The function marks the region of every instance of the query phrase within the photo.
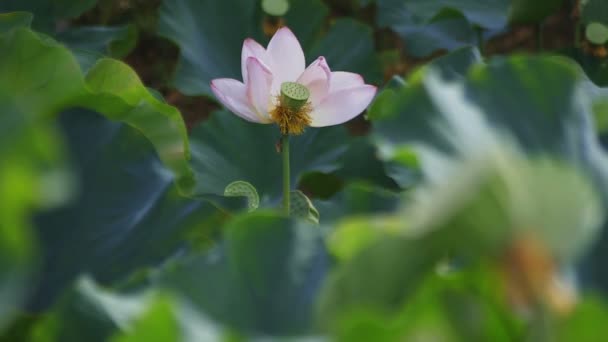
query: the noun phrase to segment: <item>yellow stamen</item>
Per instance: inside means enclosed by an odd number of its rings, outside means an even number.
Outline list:
[[[306,87],[300,84],[292,82],[286,82],[281,85],[281,92],[277,100],[278,104],[270,113],[271,118],[276,122],[280,129],[282,134],[287,135],[298,135],[303,133],[306,127],[310,126],[312,121],[310,114],[312,107],[309,101],[310,92]]]

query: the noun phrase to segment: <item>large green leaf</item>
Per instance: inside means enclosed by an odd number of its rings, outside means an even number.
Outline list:
[[[63,19],[77,17],[94,6],[98,0],[33,0],[19,1],[7,0],[0,4],[0,27],[0,32],[4,31],[2,22],[20,21],[22,27],[32,27],[37,30],[49,34],[73,50],[82,65],[87,66],[106,55],[118,58],[124,57],[135,47],[137,39],[137,30],[134,25],[116,26],[74,26],[64,23],[58,23]]]
[[[331,249],[342,262],[331,274],[324,289],[320,307],[320,324],[331,325],[342,317],[361,310],[388,312],[400,309],[404,303],[417,289],[426,276],[434,271],[437,264],[447,256],[468,256],[474,260],[494,252],[503,243],[507,232],[500,201],[489,186],[480,191],[462,178],[478,179],[479,175],[464,171],[456,175],[454,171],[457,188],[443,187],[444,198],[433,193],[426,194],[426,202],[417,197],[412,204],[405,203],[406,208],[415,208],[408,212],[350,218],[340,223],[329,240]],[[449,194],[452,201],[461,204],[456,212],[442,206]],[[419,211],[423,203],[428,205],[427,210]],[[487,229],[487,222],[492,222],[492,229]],[[433,226],[421,229],[421,224]],[[438,206],[437,211],[433,211],[433,205]],[[436,212],[446,213],[436,217]]]
[[[61,141],[53,127],[46,121],[18,110],[0,93],[0,165],[0,304],[0,331],[4,330],[5,325],[18,311],[26,294],[26,285],[30,280],[36,246],[31,229],[31,215],[33,210],[41,208],[49,208],[62,202],[69,193],[69,179],[62,162],[63,151]]]
[[[30,304],[36,308],[45,307],[79,273],[89,271],[105,283],[116,282],[141,266],[154,265],[176,251],[182,244],[183,237],[194,225],[214,217],[215,210],[208,205],[180,198],[176,189],[172,187],[172,177],[157,160],[155,152],[144,138],[129,127],[113,125],[94,115],[77,111],[69,114],[65,122],[76,164],[82,172],[83,186],[76,201],[68,206],[42,216],[39,222],[46,258],[40,284]],[[123,64],[106,59],[96,64],[84,79],[69,51],[49,40],[43,40],[31,31],[20,29],[4,35],[2,43],[11,47],[0,61],[3,78],[0,83],[0,89],[11,97],[9,104],[38,115],[50,115],[64,108],[80,106],[96,110],[110,118],[128,123],[142,132],[155,147],[160,158],[177,173],[179,189],[187,189],[192,183],[183,184],[184,174],[190,172],[183,123],[176,110],[155,99],[142,85],[134,73]],[[281,191],[276,185],[280,170],[279,157],[273,149],[279,134],[275,127],[251,125],[226,112],[215,121],[211,120],[201,126],[202,136],[193,135],[198,149],[194,164],[203,183],[197,189],[198,193],[223,195],[225,186],[236,180],[249,180],[257,186],[266,202],[276,202]],[[305,170],[332,171],[336,166],[335,158],[344,150],[345,133],[340,127],[320,130],[311,129],[306,135],[293,139],[293,181]],[[233,168],[219,169],[214,158],[224,158],[225,162],[232,163],[231,154],[251,158],[256,163],[240,160]],[[260,152],[251,141],[267,145],[267,152]],[[31,57],[37,56],[25,69],[22,63]],[[62,71],[50,75],[46,68],[51,67]],[[100,144],[83,143],[85,139]],[[248,153],[242,147],[252,148]]]
[[[442,49],[451,50],[476,43],[476,36],[472,27],[465,17],[460,13],[453,10],[444,11],[436,17],[430,18],[422,18],[411,12],[406,3],[398,0],[380,0],[378,4],[377,22],[382,27],[390,27],[398,34],[405,43],[405,48],[408,53],[414,56],[421,57],[426,56],[438,50]]]
[[[368,83],[380,83],[382,79],[378,56],[376,54],[374,48],[373,31],[371,27],[352,19],[338,19],[327,33],[307,55],[309,62],[319,56],[325,56],[332,71],[343,71],[356,72],[362,74]]]
[[[299,40],[304,50],[307,51],[314,45],[323,26],[323,23],[329,13],[329,10],[322,0],[291,0],[289,3],[289,10],[285,15],[284,19],[287,26],[291,28],[296,36]],[[316,58],[316,56],[309,56],[309,58]]]
[[[0,92],[9,96],[15,107],[22,111],[34,113],[33,115],[47,116],[71,107],[83,107],[97,111],[114,120],[125,122],[141,131],[156,147],[161,159],[176,173],[180,189],[186,194],[193,186],[193,175],[187,160],[189,156],[188,143],[185,126],[180,114],[176,109],[158,100],[147,90],[133,70],[121,62],[109,59],[100,60],[87,74],[85,78],[72,54],[63,46],[47,38],[42,37],[27,29],[16,29],[0,36],[0,49],[7,52],[0,55]]]
[[[603,326],[608,323],[608,310],[604,298],[595,297],[590,296],[582,299],[573,312],[559,320],[557,327],[559,334],[558,341],[563,342],[574,340],[584,342],[594,342],[597,338],[596,327]]]
[[[147,311],[135,322],[134,326],[130,331],[126,331],[112,338],[112,342],[130,342],[147,341],[154,342],[177,341],[181,339],[181,334],[174,311],[172,303],[169,299],[161,298],[151,304]]]
[[[601,23],[608,26],[608,5],[605,1],[599,0],[581,0],[580,3],[581,18],[584,24],[590,24],[596,22]]]
[[[0,167],[0,301],[2,305],[0,309],[0,331],[4,330],[5,326],[18,311],[27,292],[27,284],[30,280],[36,246],[31,229],[31,219],[32,211],[42,208],[50,208],[59,204],[66,199],[70,192],[69,174],[65,171],[62,142],[53,126],[47,119],[29,111],[24,111],[15,103],[12,91],[7,84],[0,86]],[[7,15],[0,15],[1,32],[9,32],[17,28],[27,26],[32,17],[23,13],[15,13]]]
[[[577,163],[595,175],[600,184],[604,184],[606,162],[597,142],[592,117],[594,106],[593,99],[585,95],[583,91],[588,85],[575,64],[568,60],[556,57],[513,57],[493,59],[487,66],[479,65],[468,73],[467,79],[455,80],[458,84],[462,83],[472,106],[479,108],[483,120],[500,129],[508,131],[527,152],[534,153],[545,152]],[[378,139],[381,150],[394,155],[404,146],[425,145],[446,151],[456,146],[463,149],[465,145],[480,145],[475,140],[480,137],[474,132],[465,133],[466,129],[475,129],[472,124],[459,126],[459,122],[472,119],[448,117],[445,103],[452,100],[429,96],[429,87],[420,82],[415,82],[393,92],[393,101],[384,101],[385,106],[373,106],[369,117],[375,122],[374,134]],[[442,133],[445,129],[436,129],[440,126],[462,128],[462,137]],[[415,78],[420,80],[430,73],[424,71]]]
[[[24,209],[32,205],[22,200],[42,204],[50,201],[57,188],[64,187],[57,179],[38,179],[37,170],[48,168],[47,164],[56,157],[51,131],[36,122],[48,119],[49,115],[69,106],[82,106],[97,109],[114,118],[139,124],[142,131],[150,133],[157,127],[163,126],[154,139],[159,147],[165,142],[170,149],[160,153],[171,159],[177,157],[185,164],[185,154],[179,154],[180,146],[186,146],[185,133],[180,137],[179,124],[183,125],[178,112],[154,99],[141,84],[131,70],[118,62],[106,60],[94,67],[85,82],[73,58],[66,49],[25,29],[11,31],[2,36],[0,42],[5,53],[0,58],[0,98],[7,131],[2,136],[11,146],[8,150],[2,149],[3,158],[8,157],[10,168],[1,168],[2,181],[12,185],[3,186],[2,198],[11,198],[12,206],[4,209],[2,229],[16,230],[3,248],[3,262],[9,262],[3,269],[10,270],[11,276],[3,280],[4,293],[10,300],[3,301],[8,310],[19,303],[22,286],[18,280],[24,276],[23,267],[29,253]],[[122,149],[128,162],[136,165],[137,152],[130,154],[123,141],[117,144],[110,144],[115,150],[90,158],[97,153],[91,148],[90,140],[96,136],[84,127],[77,127],[82,135],[73,144],[80,147],[80,157],[86,160],[79,166],[91,172],[77,204],[61,209],[57,215],[44,216],[40,231],[46,256],[41,283],[31,303],[35,308],[47,305],[79,271],[88,270],[104,276],[106,280],[112,280],[137,266],[154,263],[172,253],[181,243],[184,230],[175,230],[172,238],[167,238],[167,230],[164,237],[154,241],[165,241],[167,248],[154,244],[151,249],[142,252],[141,237],[127,227],[145,218],[144,210],[155,207],[161,193],[170,187],[171,177],[159,164],[152,149],[140,136],[135,136],[145,147],[142,157],[151,161],[142,169],[158,176],[148,179],[152,185],[146,189],[147,193],[136,187],[137,191],[129,194],[134,200],[128,207],[116,202],[118,191],[128,191],[135,188],[119,185],[116,180],[125,180],[124,184],[135,185],[124,173],[130,174],[126,168],[117,174],[115,155]],[[150,221],[159,222],[162,229],[175,228],[179,225],[162,225],[169,220],[180,221],[184,212],[190,214],[196,212],[198,204],[180,202],[174,189],[171,195],[158,206],[172,207],[176,216],[167,219],[161,210]],[[106,138],[98,143],[108,143],[120,129],[116,126],[98,125],[98,129],[104,132]],[[163,115],[172,114],[178,130],[167,129]],[[73,116],[73,123],[77,126],[91,117],[81,112]],[[110,232],[131,233],[131,242],[140,247],[123,248],[128,238]],[[112,269],[99,261],[113,262],[107,256],[116,257],[120,260]],[[100,236],[112,236],[118,240],[99,243]],[[126,256],[116,251],[130,251],[136,252]],[[128,147],[138,151],[137,142]],[[98,119],[88,122],[92,125],[101,123]],[[177,133],[177,147],[171,134]],[[147,228],[144,237],[153,237]],[[130,179],[141,179],[139,175],[132,175]],[[112,194],[110,184],[116,188]],[[207,206],[207,213],[214,212]],[[46,194],[48,198],[34,194]],[[90,165],[96,161],[103,164]]]
[[[23,12],[11,12],[9,13],[0,13],[0,33],[4,33],[19,27],[30,27],[33,17],[31,13]]]
[[[508,22],[519,23],[534,23],[542,21],[545,17],[559,9],[564,0],[541,0],[537,1],[503,0],[482,1],[472,0],[412,0],[408,1],[396,0],[378,0],[377,22],[382,27],[390,27],[400,36],[405,43],[407,52],[412,55],[422,57],[429,55],[438,50],[451,50],[468,45],[477,45],[480,38],[484,39],[488,35],[478,35],[477,30],[481,29],[488,30],[492,33],[506,28]]]
[[[188,300],[174,290],[168,291],[154,287],[136,291],[124,292],[101,287],[89,277],[81,277],[75,285],[49,313],[35,321],[18,338],[25,341],[40,342],[58,341],[67,342],[94,341],[151,341],[218,342],[222,341],[309,342],[321,342],[327,339],[309,336],[301,338],[294,334],[274,338],[267,334],[258,337],[249,337],[247,331],[237,331],[214,320],[197,306],[197,302]],[[264,312],[264,307],[258,309]],[[284,320],[291,319],[284,316]]]
[[[333,222],[352,216],[386,213],[394,211],[399,203],[400,197],[397,193],[371,185],[366,182],[354,182],[349,184],[342,190],[327,200],[316,200],[315,204],[321,215],[322,223]]]
[[[469,69],[474,65],[482,63],[483,59],[479,50],[474,47],[466,47],[453,51],[450,53],[435,59],[423,67],[431,67],[440,72],[441,76],[446,80],[459,79],[466,75]]]
[[[224,228],[226,241],[224,245],[218,247],[206,255],[194,256],[188,260],[182,261],[162,272],[161,285],[168,287],[215,320],[247,333],[267,335],[290,335],[308,333],[311,323],[313,302],[328,263],[320,237],[318,227],[302,222],[291,221],[276,214],[267,212],[257,212],[236,217]]]
[[[449,180],[427,182],[409,195],[403,209],[395,214],[354,218],[340,224],[330,240],[330,248],[343,261],[332,274],[323,293],[320,320],[327,323],[359,310],[376,310],[380,312],[392,312],[408,301],[423,279],[436,271],[442,260],[457,260],[459,269],[475,265],[481,260],[500,262],[513,240],[519,237],[532,237],[543,246],[558,265],[568,265],[582,255],[596,237],[603,218],[598,195],[587,177],[570,165],[545,159],[524,159],[498,147],[484,157],[478,155],[451,168]]]
[[[510,0],[489,0],[485,1],[469,0],[410,0],[402,3],[404,3],[405,8],[416,16],[427,20],[431,19],[444,9],[452,9],[460,12],[473,24],[489,29],[501,29],[507,24],[507,16]]]
[[[192,171],[187,161],[190,156],[188,141],[185,125],[180,113],[177,109],[159,101],[154,95],[150,93],[131,69],[123,63],[108,59],[102,59],[88,72],[86,80],[90,93],[83,99],[79,101],[83,106],[96,110],[111,119],[124,122],[141,131],[155,147],[162,161],[176,174],[178,187],[187,194],[194,185]]]
[[[462,14],[469,23],[482,28],[492,30],[500,30],[505,28],[508,22],[525,23],[533,23],[541,21],[546,17],[560,8],[564,0],[540,0],[536,1],[514,0],[491,0],[487,1],[467,0],[411,0],[407,1],[395,0],[379,0],[379,18],[394,18],[411,16],[427,23],[437,19],[438,14],[446,10],[453,10]],[[391,9],[401,8],[401,11],[391,13]]]
[[[588,77],[592,82],[598,86],[603,87],[608,86],[608,61],[588,54],[584,52],[579,49],[571,48],[572,49],[567,49],[562,52],[564,55],[577,61]]]
[[[470,67],[482,61],[479,52],[474,48],[463,48],[434,60],[429,64],[414,72],[411,77],[414,84],[410,85],[404,83],[385,88],[376,98],[367,114],[373,123],[372,133],[381,157],[386,161],[386,168],[389,175],[404,187],[411,185],[412,170],[419,167],[419,161],[414,152],[411,145],[418,141],[423,141],[443,150],[450,150],[451,146],[447,138],[436,132],[433,116],[423,112],[428,110],[431,114],[430,101],[423,88],[416,85],[427,72],[430,67],[440,74],[444,80],[461,80],[468,71]]]
[[[405,297],[412,294],[432,268],[446,253],[446,246],[450,239],[455,242],[454,238],[459,232],[452,231],[448,234],[441,232],[442,236],[435,235],[415,240],[409,240],[396,236],[380,236],[371,244],[358,253],[350,260],[333,271],[325,284],[320,301],[318,323],[326,328],[330,327],[346,315],[361,310],[376,310],[382,312],[389,310],[396,310],[402,306]],[[461,235],[458,240],[462,239]]]
[[[180,60],[175,74],[174,84],[179,90],[188,95],[203,95],[212,96],[210,81],[215,78],[228,78],[241,79],[241,50],[244,39],[251,37],[263,44],[268,40],[261,33],[262,19],[257,1],[230,0],[226,1],[165,0],[160,10],[159,34],[175,42],[180,49]],[[285,22],[297,35],[306,51],[309,63],[320,55],[327,57],[330,67],[334,70],[350,71],[362,73],[369,81],[376,82],[380,81],[381,77],[377,59],[375,55],[371,27],[350,19],[341,19],[336,22],[322,39],[316,39],[328,10],[319,0],[309,1],[298,0],[290,4],[290,10],[285,16]]]
[[[240,62],[242,42],[247,37],[261,38],[261,18],[255,2],[243,2],[235,1],[221,2],[180,0],[176,1],[165,1],[160,11],[160,34],[176,42],[181,49],[180,60],[175,79],[175,86],[186,94],[196,94],[211,95],[209,84],[213,78],[224,77],[240,78]],[[280,184],[280,155],[274,151],[280,132],[272,125],[265,126],[248,123],[227,112],[214,113],[210,120],[195,128],[192,134],[193,154],[192,162],[197,178],[196,195],[223,195],[226,186],[235,181],[247,181],[257,189],[263,205],[277,203],[281,193]],[[294,1],[285,17],[287,24],[297,33],[302,35],[304,46],[313,48],[308,55],[310,60],[321,54],[325,55],[333,70],[357,71],[379,80],[379,71],[375,57],[371,28],[352,20],[341,20],[335,23],[324,38],[317,42],[315,34],[320,28],[310,24],[320,25],[328,9],[318,1],[308,2]],[[346,134],[339,128],[317,129],[310,128],[302,137],[294,137],[292,145],[292,185],[296,183],[301,174],[308,171],[332,171],[339,167],[338,158],[345,147]],[[194,20],[193,13],[210,14],[209,20]],[[224,17],[238,20],[239,25],[234,25]],[[238,8],[238,18],[234,18],[235,8]]]
[[[131,273],[147,267],[154,267],[187,246],[188,236],[204,238],[216,231],[224,215],[208,203],[182,198],[173,183],[173,175],[162,165],[150,143],[139,133],[128,126],[110,122],[97,114],[80,110],[75,110],[62,114],[61,122],[80,181],[80,189],[73,201],[64,206],[38,216],[38,231],[44,250],[44,263],[36,291],[30,302],[34,309],[46,307],[79,274],[85,272],[92,274],[104,284],[114,283],[125,280]]]
[[[69,342],[92,341],[221,341],[221,329],[180,303],[172,296],[154,289],[149,289],[127,293],[123,293],[99,286],[89,277],[81,277],[74,286],[49,313],[33,324],[31,329],[23,333],[23,340],[36,342],[59,341]]]
[[[63,19],[76,17],[93,7],[97,2],[97,0],[10,0],[3,0],[0,4],[0,13],[20,11],[29,12],[34,15],[33,27],[38,30],[49,32],[53,32],[58,20]]]
[[[197,177],[196,195],[210,194],[223,195],[225,187],[234,181],[241,180],[251,183],[257,190],[261,198],[262,205],[277,204],[282,192],[280,180],[282,176],[281,155],[275,150],[281,133],[275,125],[263,125],[246,122],[230,112],[219,111],[212,114],[211,118],[194,129],[191,135],[192,153],[192,164]],[[339,159],[346,149],[348,140],[345,130],[341,127],[329,127],[320,129],[310,128],[303,135],[291,137],[290,147],[292,184],[296,184],[300,176],[307,171],[331,172],[340,166]]]
[[[130,126],[124,126],[108,122],[99,116],[80,110],[67,113],[64,123],[77,170],[81,172],[82,187],[74,203],[41,216],[38,231],[42,239],[46,258],[37,291],[31,301],[33,307],[45,307],[79,272],[90,271],[106,283],[123,278],[140,266],[153,265],[163,260],[183,245],[184,236],[193,225],[213,220],[216,211],[210,205],[182,198],[179,194],[188,193],[194,184],[188,158],[188,142],[184,124],[178,111],[155,98],[141,83],[136,74],[123,63],[108,59],[100,60],[84,77],[70,52],[62,46],[27,29],[14,29],[0,36],[0,47],[5,53],[0,58],[0,97],[3,111],[16,111],[9,120],[46,120],[58,112],[71,107],[84,107],[102,114],[111,119],[124,122]],[[18,121],[3,126],[8,130],[3,138],[11,138],[8,133],[19,134]],[[173,171],[177,179],[177,188],[172,186],[174,177],[159,161],[158,157]],[[38,193],[23,181],[28,196]],[[199,234],[205,235],[205,228]]]
[[[582,198],[589,198],[584,182],[593,181],[605,201],[606,171],[606,158],[599,146],[592,121],[593,99],[588,92],[588,84],[574,63],[565,59],[552,57],[516,57],[509,59],[492,60],[488,66],[479,65],[471,70],[467,79],[456,79],[449,85],[442,83],[436,71],[421,71],[411,83],[395,93],[393,102],[384,102],[387,106],[375,116],[373,110],[370,116],[375,121],[374,130],[379,146],[390,160],[399,157],[399,150],[413,148],[417,151],[423,172],[428,182],[445,185],[453,181],[455,165],[462,159],[480,160],[480,156],[496,154],[497,147],[515,143],[515,150],[520,150],[529,155],[544,155],[573,164],[562,169],[558,164],[540,162],[534,167],[520,167],[523,174],[518,176],[538,180],[530,181],[529,189],[539,186],[552,187],[545,182],[562,180],[563,188],[580,188],[580,192],[573,192],[571,196],[583,196],[572,203],[586,202]],[[537,233],[561,256],[579,255],[594,235],[594,230],[582,229],[585,215],[589,213],[573,211],[562,217],[546,215],[547,222],[533,224],[538,229],[547,231]],[[553,195],[546,199],[537,199],[529,210],[550,210],[540,208],[540,204],[557,207],[567,206],[559,199],[567,196]],[[574,227],[581,229],[570,246],[579,252],[568,251],[568,241],[560,241],[558,231],[566,232]],[[526,201],[549,191],[531,191]],[[575,176],[575,170],[585,173],[587,177]],[[577,214],[583,215],[577,224]],[[566,213],[565,208],[556,212]],[[598,206],[589,204],[588,208]]]
[[[25,340],[37,342],[58,341],[74,342],[83,340],[98,341],[104,341],[121,328],[127,328],[136,318],[144,313],[152,298],[150,293],[146,293],[129,296],[116,294],[101,288],[89,277],[82,277],[63,295],[61,299],[46,315],[39,318],[28,331],[22,333],[26,338]]]
[[[536,1],[518,0],[511,0],[511,8],[509,14],[509,21],[513,23],[535,23],[540,22],[551,14],[556,12],[563,4],[565,0],[540,0]]]
[[[371,183],[380,187],[392,190],[397,190],[397,184],[404,185],[408,183],[412,185],[415,181],[416,175],[412,172],[406,175],[397,183],[392,179],[388,175],[384,165],[378,156],[379,152],[367,136],[352,139],[342,161],[342,167],[333,174],[345,182],[362,181]]]
[[[500,291],[501,287],[497,275],[488,270],[460,271],[445,274],[435,274],[428,277],[412,297],[396,315],[390,315],[372,310],[354,312],[346,316],[336,328],[339,341],[385,341],[438,339],[442,341],[512,341],[521,335],[519,330],[505,310]]]
[[[414,153],[407,148],[402,148],[393,155],[395,162],[399,161],[398,165],[390,161],[385,161],[384,167],[375,164],[374,161],[387,150],[393,149],[393,145],[377,144],[376,148],[367,145],[368,138],[353,141],[344,159],[343,166],[336,174],[341,177],[351,179],[365,179],[387,188],[394,188],[392,183],[396,182],[403,188],[409,188],[419,180],[418,161]],[[444,79],[448,80],[461,78],[472,65],[481,62],[481,56],[477,48],[468,47],[459,49],[439,58],[434,59],[429,65],[439,72]],[[400,96],[398,90],[407,85],[399,78],[396,82],[390,82],[378,95],[368,111],[370,119],[379,121],[383,117],[392,115],[396,98]],[[390,141],[393,136],[398,140],[403,138],[403,132],[416,136],[425,136],[428,123],[417,123],[417,126],[385,125],[381,122],[373,125],[379,125],[383,130],[383,137]],[[424,73],[424,67],[411,75],[414,80]],[[394,181],[388,181],[386,175],[390,176]],[[421,100],[415,96],[411,97],[416,100]]]
[[[175,77],[174,84],[180,91],[188,95],[205,95],[212,96],[210,81],[215,78],[231,78],[240,79],[240,65],[241,51],[243,40],[249,37],[260,37],[261,19],[257,1],[229,0],[225,1],[205,0],[201,1],[193,0],[164,0],[160,9],[159,34],[175,42],[180,47],[180,58]]]
[[[516,58],[491,61],[489,65],[476,65],[466,77],[453,77],[447,82],[436,68],[421,69],[400,89],[394,90],[391,100],[382,102],[384,107],[370,113],[377,139],[384,156],[397,157],[404,148],[414,148],[427,181],[409,195],[402,215],[352,219],[339,226],[335,234],[342,237],[349,232],[360,236],[332,240],[332,248],[344,262],[332,276],[324,296],[323,317],[328,320],[340,311],[346,312],[360,308],[393,309],[402,302],[425,275],[446,255],[472,260],[497,257],[514,236],[534,236],[547,248],[556,262],[561,265],[572,263],[585,253],[596,237],[603,218],[600,196],[605,185],[605,158],[599,148],[591,120],[592,99],[583,91],[588,84],[572,62],[559,58]],[[400,239],[394,237],[395,231],[408,237]],[[386,279],[380,283],[373,279]]]
[[[135,46],[137,39],[137,28],[133,25],[127,25],[123,26],[89,26],[72,28],[56,34],[56,38],[73,50],[78,51],[83,50],[89,52],[96,52],[119,58],[126,56]]]

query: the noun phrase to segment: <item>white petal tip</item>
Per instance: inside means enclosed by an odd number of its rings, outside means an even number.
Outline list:
[[[252,38],[246,38],[243,43],[243,46],[248,47],[252,46],[256,46],[260,44]]]
[[[279,33],[283,33],[293,35],[295,38],[295,35],[292,30],[288,27],[287,26],[283,26],[276,31],[275,35]]]

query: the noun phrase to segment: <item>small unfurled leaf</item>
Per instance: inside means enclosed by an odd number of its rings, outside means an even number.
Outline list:
[[[259,196],[255,187],[251,184],[245,181],[235,181],[226,186],[224,193],[225,196],[234,197],[246,197],[248,205],[248,211],[255,211],[259,206]]]
[[[300,218],[319,225],[319,218],[320,216],[318,211],[310,200],[303,192],[297,190],[291,192],[290,211],[290,215],[293,217]]]

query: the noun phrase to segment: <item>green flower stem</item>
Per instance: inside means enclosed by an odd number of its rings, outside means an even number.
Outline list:
[[[281,136],[281,147],[283,166],[283,207],[287,216],[289,216],[290,212],[290,191],[291,193],[290,184],[290,167],[289,144],[289,134],[285,134]]]

